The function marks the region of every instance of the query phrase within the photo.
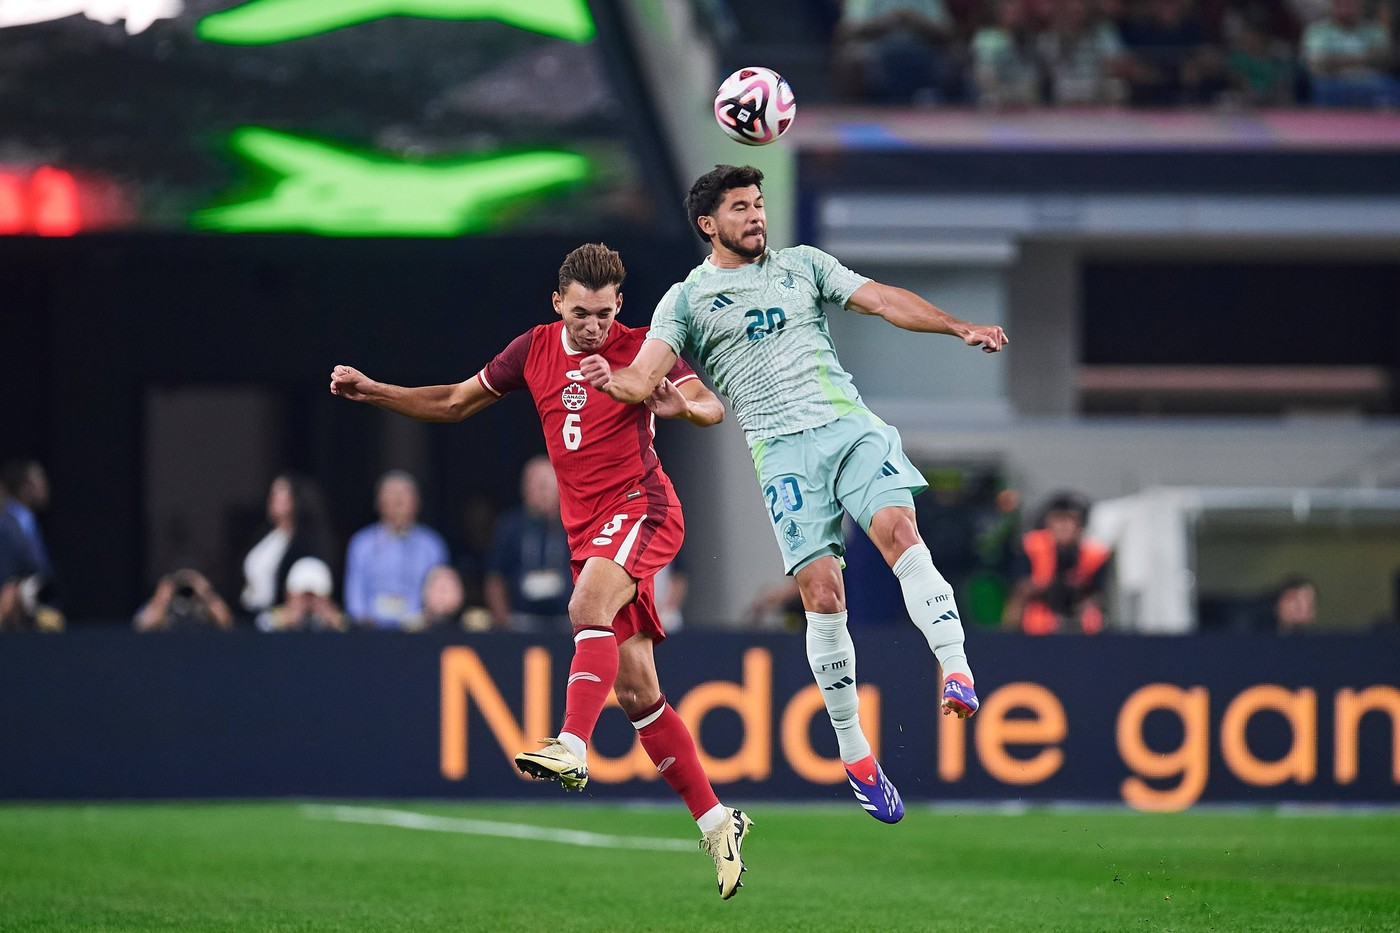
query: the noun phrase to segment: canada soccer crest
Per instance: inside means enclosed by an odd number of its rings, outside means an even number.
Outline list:
[[[587,399],[587,390],[578,383],[572,383],[561,392],[561,399],[565,408],[570,411],[577,411],[583,407]]]

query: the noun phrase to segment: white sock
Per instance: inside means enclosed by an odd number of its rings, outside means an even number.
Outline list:
[[[560,743],[582,760],[587,761],[587,744],[579,737],[567,732],[561,732],[558,738]]]
[[[906,607],[912,621],[925,637],[940,665],[945,678],[950,674],[957,673],[973,679],[965,654],[964,635],[952,588],[932,563],[930,552],[924,544],[918,543],[907,549],[893,565],[893,572],[900,581]]]
[[[729,818],[730,810],[721,803],[717,803],[699,817],[696,821],[701,833],[707,833],[722,826]]]
[[[841,760],[847,763],[857,762],[871,754],[871,749],[861,730],[858,712],[859,701],[855,679],[855,659],[854,646],[847,629],[847,612],[821,613],[807,612],[806,646],[808,659],[816,682],[822,690],[822,695],[837,737]]]

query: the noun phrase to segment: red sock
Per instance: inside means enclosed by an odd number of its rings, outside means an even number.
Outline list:
[[[619,663],[617,641],[611,628],[587,627],[575,632],[575,646],[566,693],[565,713],[562,731],[577,736],[586,743],[590,741],[592,732],[616,679]]]
[[[846,769],[867,784],[874,784],[876,780],[876,762],[873,754],[866,756],[858,762],[844,764]]]
[[[700,763],[693,738],[684,722],[662,696],[652,707],[633,720],[644,749],[670,787],[680,795],[696,819],[717,805],[719,801]]]

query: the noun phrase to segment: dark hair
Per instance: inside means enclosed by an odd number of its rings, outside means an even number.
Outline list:
[[[1086,522],[1089,506],[1087,501],[1077,494],[1070,492],[1060,492],[1055,494],[1048,500],[1043,509],[1041,522],[1042,528],[1050,514],[1057,512],[1067,512],[1073,514],[1081,525]]]
[[[728,190],[753,186],[762,190],[763,172],[752,166],[736,166],[718,163],[714,169],[698,178],[691,187],[684,203],[690,223],[701,239],[708,243],[711,239],[698,227],[698,219],[702,216],[712,215],[718,208]]]
[[[21,490],[29,481],[31,470],[41,465],[36,460],[19,458],[6,461],[0,469],[0,493],[6,493],[13,497],[18,498]]]
[[[610,285],[620,289],[627,273],[619,254],[602,243],[589,243],[576,248],[566,256],[558,274],[558,290],[561,295],[573,281],[589,290],[598,291]]]
[[[1302,588],[1311,588],[1316,589],[1316,585],[1312,579],[1301,574],[1294,573],[1287,576],[1274,589],[1275,598],[1281,598],[1285,593]]]
[[[324,495],[319,484],[313,477],[294,471],[285,471],[274,478],[284,480],[288,483],[293,506],[293,534],[298,538],[317,556],[329,559],[332,552],[332,528]]]

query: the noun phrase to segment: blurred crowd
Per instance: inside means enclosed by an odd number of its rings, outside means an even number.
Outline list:
[[[573,586],[567,537],[561,521],[556,476],[546,457],[538,455],[523,465],[519,505],[499,513],[478,498],[467,503],[472,533],[454,556],[442,532],[421,521],[422,498],[414,475],[395,469],[380,476],[373,491],[377,520],[354,532],[346,542],[337,540],[321,488],[313,478],[290,471],[275,477],[268,487],[262,526],[247,544],[235,572],[222,572],[195,558],[181,559],[162,573],[131,619],[136,632],[253,629],[264,631],[347,631],[355,628],[417,631],[448,625],[474,631],[569,633],[568,605]],[[48,505],[48,480],[41,463],[18,459],[0,469],[0,631],[65,629],[60,583],[49,558],[37,517]],[[681,628],[686,579],[679,559],[657,577],[657,604],[668,633]],[[214,580],[239,580],[226,597]]]
[[[345,543],[336,539],[319,484],[296,472],[281,473],[268,486],[262,526],[248,542],[235,571],[221,574],[194,561],[179,562],[161,574],[131,620],[136,632],[254,629],[264,632],[378,630],[421,631],[438,627],[537,634],[568,634],[572,576],[555,475],[546,456],[528,459],[520,473],[520,503],[499,513],[474,499],[467,506],[473,531],[453,555],[443,534],[421,521],[421,495],[415,477],[402,469],[385,472],[372,489],[377,520],[354,532]],[[967,626],[1037,635],[1097,633],[1131,627],[1131,621],[1112,618],[1113,551],[1087,533],[1092,503],[1074,492],[1057,492],[1027,515],[1020,493],[993,474],[959,469],[929,471],[930,488],[916,499],[919,529],[954,591]],[[62,582],[50,558],[39,519],[50,501],[47,474],[36,460],[15,460],[0,466],[0,631],[63,631]],[[1317,629],[1319,596],[1317,583],[1298,573],[1260,592],[1199,599],[1200,631],[1299,634]],[[897,580],[867,536],[847,518],[846,597],[851,626],[904,626],[908,619]],[[761,590],[744,613],[744,624],[754,630],[801,630],[805,617],[793,578],[781,578]],[[667,633],[683,628],[687,583],[683,554],[656,577],[657,606]],[[1371,629],[1400,629],[1400,572],[1396,569],[1392,614],[1371,622]],[[213,579],[238,580],[227,599]]]
[[[1310,104],[1321,107],[1395,108],[1400,105],[1400,62],[1395,53],[1399,19],[1396,0],[1086,0],[846,0],[841,4],[832,40],[836,94],[851,102],[976,105],[991,108],[1130,106],[1163,107],[1181,106],[1270,107]]]

